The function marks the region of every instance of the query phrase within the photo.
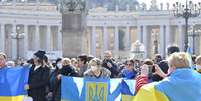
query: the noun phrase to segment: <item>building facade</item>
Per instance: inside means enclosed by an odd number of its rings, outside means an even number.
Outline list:
[[[165,57],[167,47],[174,44],[179,46],[182,51],[184,50],[184,32],[185,22],[183,18],[178,18],[174,17],[172,13],[171,8],[169,4],[157,6],[155,0],[152,0],[152,4],[149,9],[145,3],[140,4],[135,2],[136,6],[131,9],[128,4],[124,10],[119,9],[119,5],[116,5],[114,10],[107,9],[108,6],[92,5],[88,12],[87,19],[86,18],[87,27],[84,35],[83,46],[83,53],[91,54],[97,57],[102,57],[105,50],[111,50],[115,53],[115,57],[128,56],[131,50],[132,44],[138,40],[144,44],[145,57],[151,58],[154,54],[158,53]],[[9,2],[2,0],[0,4],[0,46],[0,50],[7,54],[9,59],[16,59],[20,57],[27,59],[31,57],[34,52],[40,49],[46,50],[48,54],[50,59],[56,59],[57,57],[61,57],[64,52],[62,49],[62,40],[61,23],[62,25],[61,15],[56,4],[49,1],[23,2],[14,2],[9,1]],[[189,20],[189,34],[193,33],[197,33],[199,35],[193,38],[189,35],[189,45],[194,46],[196,55],[201,53],[200,40],[199,34],[201,34],[201,16],[194,18]]]

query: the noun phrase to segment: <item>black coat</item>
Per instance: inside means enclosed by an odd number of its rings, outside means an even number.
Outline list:
[[[67,76],[76,76],[77,74],[73,68],[72,66],[68,65],[67,66],[63,66],[63,67],[62,69],[58,69],[58,68],[51,74],[50,79],[50,91],[53,92],[53,96],[52,101],[61,101],[61,80],[59,80],[57,79],[57,75],[59,74]]]
[[[102,65],[102,67],[104,67],[110,71],[111,73],[110,79],[111,78],[119,77],[118,76],[119,73],[117,64],[115,63],[113,59],[104,59]],[[110,69],[107,65],[108,61],[110,64],[111,62],[112,67]]]
[[[36,66],[32,66],[30,70],[28,83],[30,88],[28,91],[28,95],[32,97],[33,99],[33,101],[46,101],[46,88],[48,84],[48,81],[50,69],[47,67],[42,67],[42,66],[36,70],[34,72],[34,67]]]

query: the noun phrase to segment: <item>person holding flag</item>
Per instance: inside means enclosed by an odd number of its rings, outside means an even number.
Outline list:
[[[168,76],[164,79],[162,81],[153,83],[147,84],[141,87],[134,99],[133,101],[201,101],[201,97],[200,99],[201,93],[201,75],[197,72],[191,69],[188,58],[187,54],[183,52],[177,52],[170,55],[167,60],[169,65]],[[143,75],[147,75],[149,74],[145,71],[144,70]]]
[[[0,53],[0,101],[31,101],[26,99],[28,99],[27,95],[27,91],[24,89],[24,85],[26,85],[28,81],[29,69],[28,67],[24,66],[17,66],[17,68],[9,68],[6,64],[6,54],[4,53]]]
[[[28,84],[27,83],[24,87],[27,91],[28,89],[28,95],[33,98],[33,101],[46,101],[46,87],[48,86],[49,74],[50,70],[48,68],[44,67],[43,61],[46,53],[47,52],[43,51],[40,50],[35,53],[34,54],[33,59],[34,63],[30,69],[29,75]]]

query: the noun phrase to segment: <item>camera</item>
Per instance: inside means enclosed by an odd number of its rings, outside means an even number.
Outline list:
[[[153,75],[153,74],[156,70],[155,71],[155,66],[153,65],[149,65],[148,67],[149,69],[148,76],[150,79]]]

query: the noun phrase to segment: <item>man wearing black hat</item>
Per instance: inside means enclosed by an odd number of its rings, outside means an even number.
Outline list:
[[[46,52],[40,50],[35,53],[34,54],[33,59],[34,63],[30,70],[28,83],[29,84],[25,85],[25,89],[29,90],[28,91],[28,95],[32,97],[33,99],[33,101],[46,101],[46,97],[45,99],[46,93],[46,88],[48,84],[49,70],[50,69],[44,68],[43,64],[43,60],[45,56]]]

